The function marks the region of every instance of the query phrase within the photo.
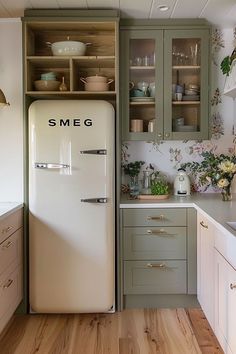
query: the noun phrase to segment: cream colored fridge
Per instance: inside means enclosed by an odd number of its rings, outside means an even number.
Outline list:
[[[113,105],[105,101],[91,100],[39,100],[32,103],[29,109],[29,272],[30,308],[32,312],[43,313],[67,313],[108,312],[114,310],[115,291],[114,286],[114,236],[115,232],[114,187],[114,146],[115,142],[114,113]]]

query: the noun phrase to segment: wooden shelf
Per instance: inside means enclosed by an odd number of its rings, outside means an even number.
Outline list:
[[[173,66],[172,65],[172,69],[177,70],[199,70],[200,68],[200,66],[196,65],[195,66],[191,65],[175,66],[177,65]]]
[[[114,68],[115,66],[115,56],[29,56],[26,58],[28,62],[35,66],[42,67],[69,67],[70,61],[74,62],[74,63],[82,65],[84,67]]]
[[[200,105],[200,101],[172,101],[172,104],[175,105]]]
[[[130,105],[135,105],[133,106],[140,105],[155,105],[155,101],[151,101],[153,102],[130,102]]]
[[[130,66],[130,70],[155,70],[155,66]]]
[[[53,98],[51,97],[56,98],[56,97],[60,98],[65,97],[69,98],[70,97],[75,98],[92,99],[97,99],[106,98],[110,100],[115,98],[117,92],[113,91],[94,92],[84,91],[28,91],[27,90],[26,95],[37,98],[48,98],[46,97]]]

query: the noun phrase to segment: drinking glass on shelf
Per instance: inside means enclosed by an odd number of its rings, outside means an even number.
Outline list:
[[[141,66],[142,64],[142,58],[140,57],[135,57],[134,60],[134,65],[137,66]]]
[[[198,65],[198,52],[199,50],[198,45],[196,42],[195,44],[190,46],[190,51],[191,63],[193,66]]]

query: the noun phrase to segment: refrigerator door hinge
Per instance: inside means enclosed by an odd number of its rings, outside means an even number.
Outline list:
[[[81,199],[81,202],[92,203],[107,203],[108,199],[106,198],[88,198],[86,199]]]
[[[101,155],[105,155],[107,154],[107,150],[105,149],[99,149],[95,150],[83,150],[79,152],[82,154],[88,154]]]

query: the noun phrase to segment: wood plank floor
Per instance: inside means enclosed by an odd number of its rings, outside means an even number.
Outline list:
[[[50,315],[34,315],[16,316],[7,330],[0,340],[0,354],[118,354],[219,354],[223,353],[202,311],[198,309],[139,309],[135,310],[127,310],[110,314]]]

